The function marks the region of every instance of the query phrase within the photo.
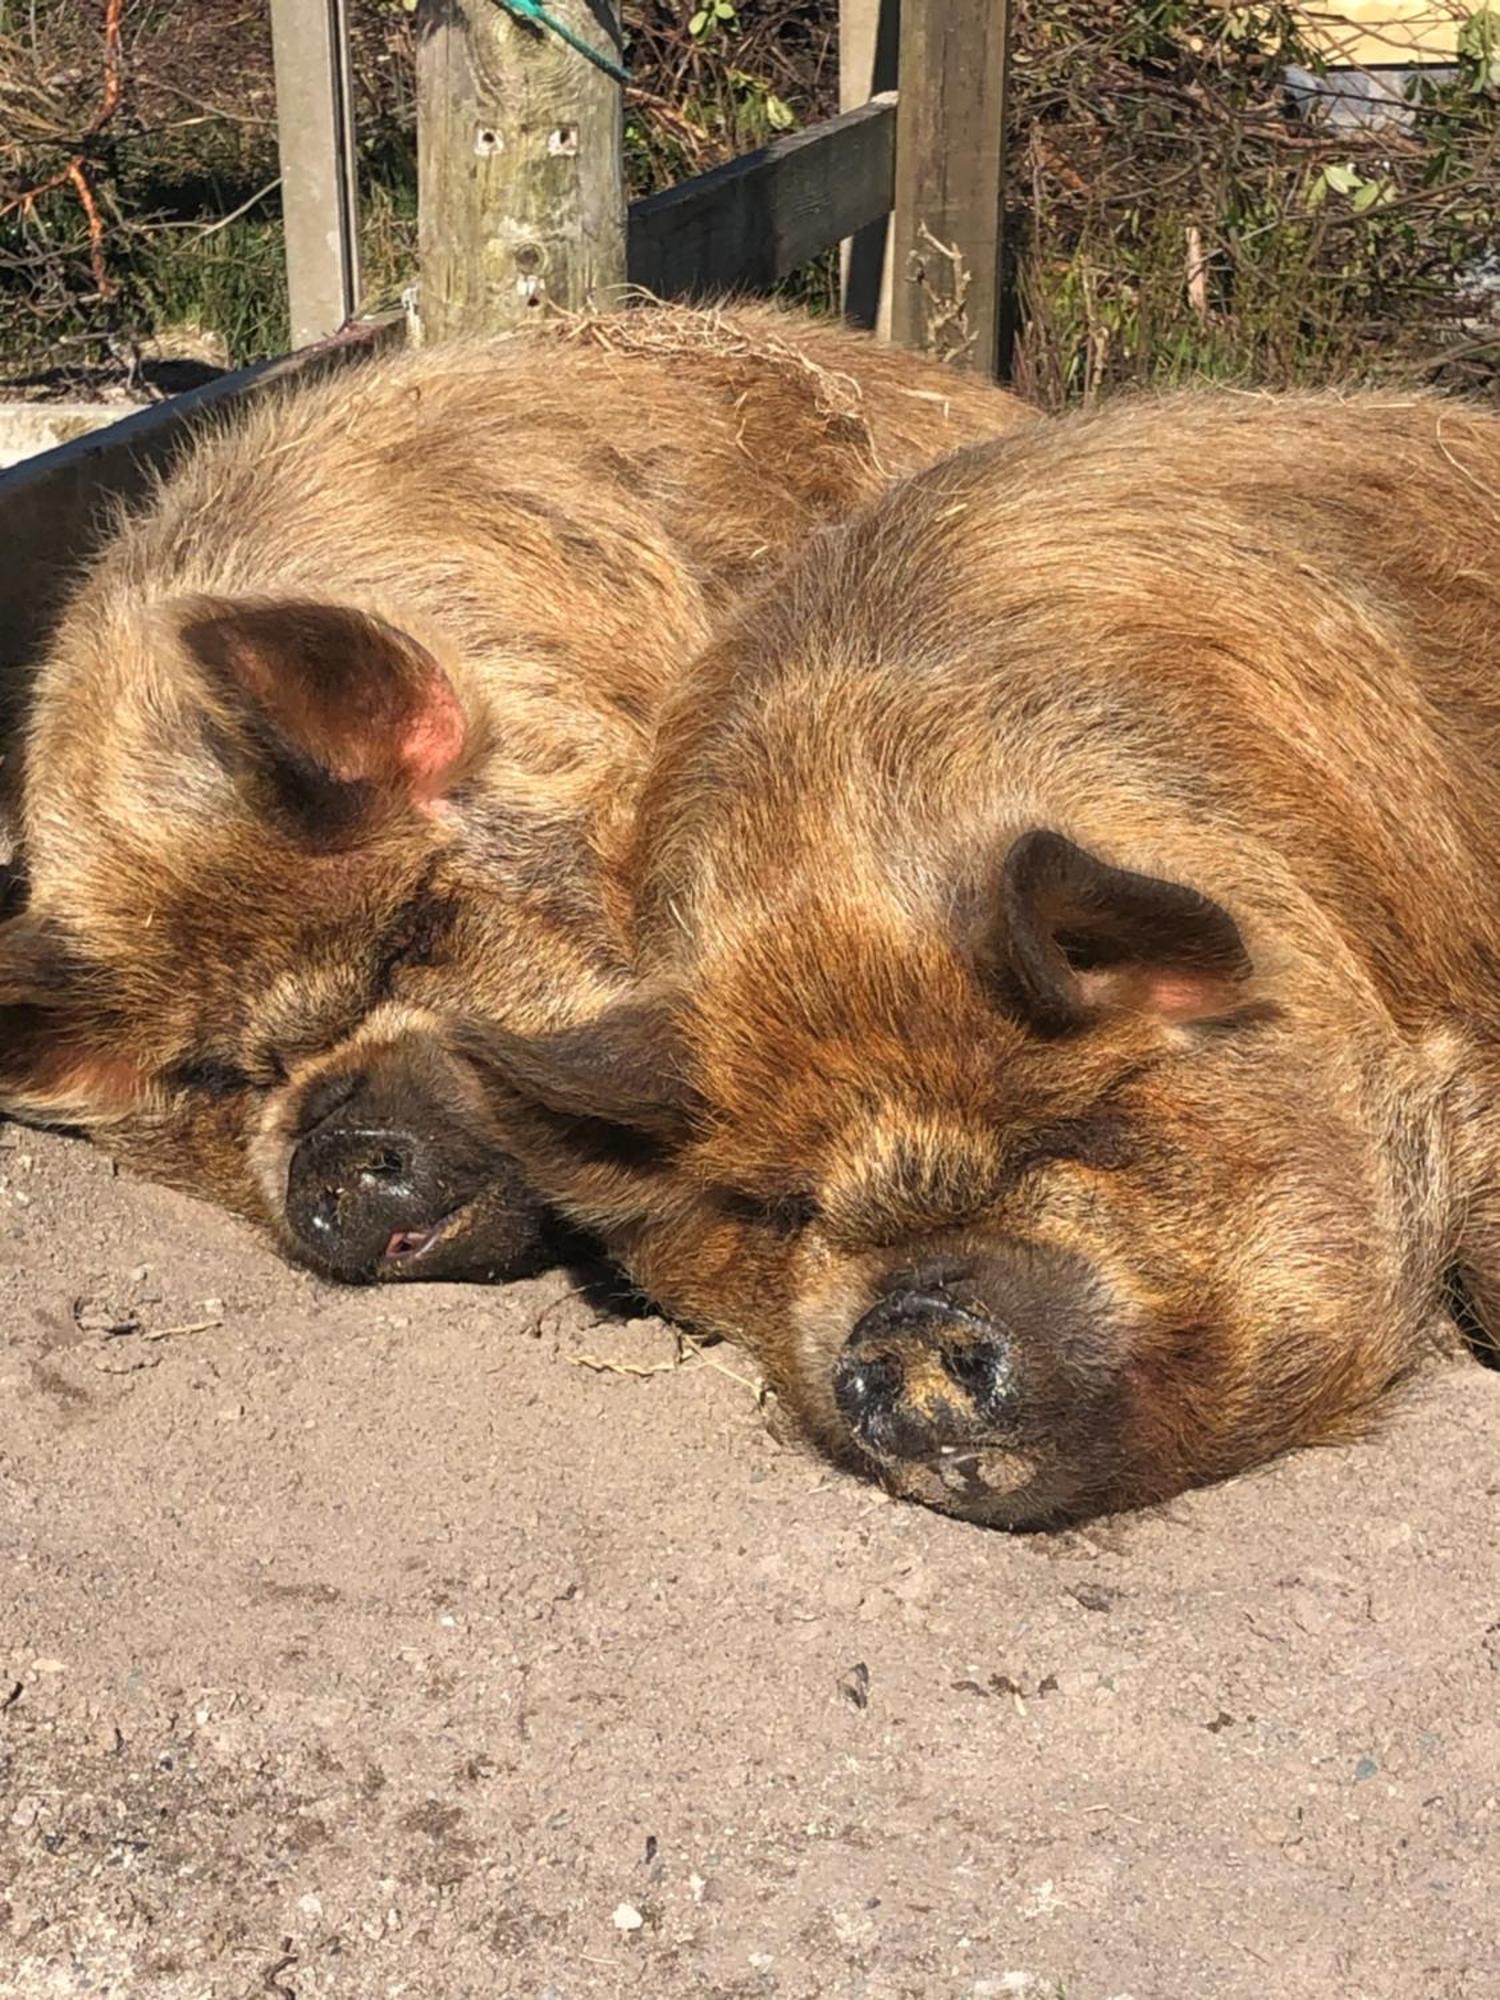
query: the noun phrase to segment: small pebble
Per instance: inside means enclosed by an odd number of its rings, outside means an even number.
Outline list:
[[[642,1929],[645,1920],[639,1909],[630,1904],[621,1902],[615,1909],[612,1915],[612,1921],[615,1927],[623,1933],[629,1933]]]

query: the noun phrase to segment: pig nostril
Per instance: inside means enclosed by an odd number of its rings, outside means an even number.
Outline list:
[[[940,1357],[944,1373],[982,1409],[992,1409],[1007,1399],[1011,1391],[1013,1371],[1008,1347],[1000,1342],[980,1340],[943,1344]]]
[[[846,1353],[841,1356],[836,1370],[834,1386],[836,1404],[846,1420],[856,1426],[868,1422],[871,1417],[888,1412],[896,1406],[904,1386],[904,1371],[898,1361],[886,1355]]]

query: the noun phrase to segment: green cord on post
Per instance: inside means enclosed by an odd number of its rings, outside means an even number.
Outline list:
[[[550,13],[540,0],[498,0],[515,17],[550,31],[603,72],[622,85],[628,85],[631,80],[627,70],[586,42],[565,24]]]

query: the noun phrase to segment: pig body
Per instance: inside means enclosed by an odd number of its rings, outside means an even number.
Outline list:
[[[536,1038],[509,1058],[532,1108],[525,1157],[565,1208],[605,1234],[643,1288],[688,1320],[747,1345],[796,1423],[819,1445],[922,1501],[1000,1525],[1039,1523],[1152,1500],[1303,1444],[1355,1437],[1419,1355],[1456,1280],[1484,1326],[1500,1316],[1500,421],[1448,402],[1204,395],[1112,407],[967,451],[905,483],[823,543],[707,653],[668,702],[636,829],[638,990],[584,1037]],[[584,1105],[622,1132],[613,1157],[568,1141]],[[584,1075],[667,1079],[647,1111],[637,1084],[587,1093]]]
[[[520,1269],[540,1251],[543,1214],[505,1146],[504,1114],[462,1023],[473,1018],[538,1033],[598,1011],[624,975],[618,857],[664,690],[728,609],[810,531],[951,446],[1020,421],[1014,400],[831,327],[762,307],[727,314],[653,308],[497,341],[382,358],[323,382],[278,391],[194,448],[148,506],[122,523],[69,608],[38,674],[25,742],[20,827],[28,906],[0,929],[0,1109],[83,1128],[135,1169],[215,1199],[265,1226],[284,1250],[340,1277],[472,1275]]]

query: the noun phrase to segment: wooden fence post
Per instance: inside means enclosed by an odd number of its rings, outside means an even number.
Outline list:
[[[839,111],[855,111],[877,95],[897,91],[900,0],[839,0]],[[853,324],[875,330],[881,339],[890,339],[892,242],[889,214],[866,226],[841,244],[841,292],[844,317]]]
[[[1009,0],[902,0],[897,143],[892,332],[899,343],[994,374],[1002,373],[1005,305],[1004,258],[1005,128],[1010,19]]]
[[[294,350],[332,335],[359,310],[358,204],[346,0],[272,0],[273,51],[291,340]]]
[[[549,303],[577,310],[625,282],[625,217],[621,86],[547,27],[517,20],[498,0],[420,0],[418,19],[419,320],[423,339],[513,327]],[[549,0],[557,19],[615,64],[620,58],[620,34],[612,0]]]

